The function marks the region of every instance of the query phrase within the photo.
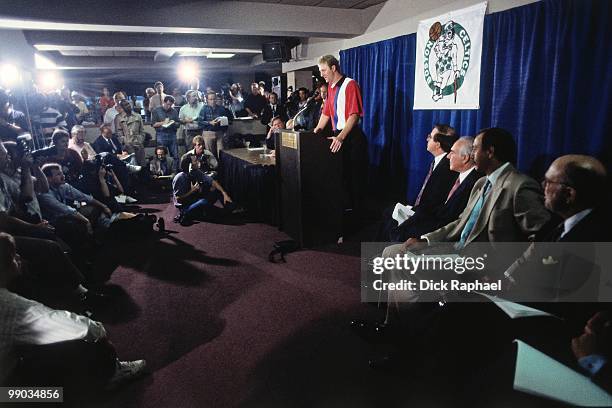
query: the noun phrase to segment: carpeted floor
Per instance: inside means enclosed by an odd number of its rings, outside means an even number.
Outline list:
[[[390,401],[402,401],[402,397],[388,392],[400,389],[402,394],[414,386],[369,370],[367,364],[371,347],[351,332],[347,323],[354,317],[377,313],[377,309],[360,303],[359,242],[348,242],[339,248],[335,245],[317,250],[303,250],[288,255],[286,264],[272,264],[266,258],[274,242],[289,238],[275,227],[257,223],[230,225],[201,222],[185,228],[171,222],[176,210],[169,204],[142,204],[142,208],[165,218],[169,234],[161,240],[132,241],[124,242],[98,256],[98,267],[114,271],[106,289],[112,296],[112,303],[95,316],[104,323],[122,359],[146,358],[151,374],[113,393],[83,396],[76,401],[75,406],[110,407],[200,407],[263,406],[284,407],[391,406]]]

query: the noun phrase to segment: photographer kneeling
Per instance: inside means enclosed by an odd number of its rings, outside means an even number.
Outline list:
[[[203,217],[214,210],[216,201],[221,201],[225,212],[230,212],[234,210],[235,206],[230,197],[220,184],[211,177],[200,170],[200,162],[196,155],[188,154],[181,159],[180,168],[181,171],[176,175],[172,183],[174,203],[180,212],[174,220],[184,226],[190,225],[194,219]]]

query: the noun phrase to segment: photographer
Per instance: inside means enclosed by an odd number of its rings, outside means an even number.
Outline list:
[[[200,163],[200,169],[204,172],[214,172],[218,166],[218,162],[214,155],[210,151],[205,149],[205,140],[203,136],[197,136],[193,138],[193,149],[185,153],[181,158],[181,163],[184,158],[192,155],[196,157]]]
[[[13,109],[8,91],[0,87],[0,141],[5,140],[15,140],[18,135],[28,132],[29,128],[25,115],[21,112]]]
[[[113,164],[108,163],[107,159],[113,156],[108,156],[95,155],[93,160],[84,164],[82,178],[78,186],[80,190],[92,196],[97,200],[105,205],[114,213],[121,211],[121,208],[115,197],[124,194],[123,187],[115,173]]]
[[[68,148],[70,135],[65,130],[57,129],[53,133],[51,147],[37,150],[32,152],[33,157],[43,163],[56,163],[60,164],[68,182],[72,183],[77,181],[80,176],[83,163],[83,160],[80,154],[73,150]]]
[[[49,189],[47,181],[39,166],[35,163],[32,157],[24,143],[4,142],[3,146],[6,152],[0,151],[0,176],[13,195],[12,198],[13,202],[18,203],[16,210],[16,214],[19,218],[36,225],[42,221],[42,216],[39,204],[36,195],[46,193]]]
[[[67,242],[73,248],[81,248],[93,244],[93,225],[106,230],[110,225],[110,219],[112,212],[105,204],[97,200],[90,195],[83,193],[66,182],[64,174],[60,165],[56,163],[47,163],[41,168],[47,178],[50,188],[48,193],[38,195],[39,200],[44,217],[56,228],[58,235]],[[72,206],[79,205],[78,209]],[[80,205],[84,202],[85,206]]]
[[[179,212],[178,216],[174,220],[184,226],[190,225],[194,219],[205,216],[209,212],[214,211],[216,201],[221,201],[225,211],[230,211],[235,208],[230,197],[220,184],[211,177],[205,174],[200,168],[200,162],[195,155],[189,154],[182,158],[180,165],[181,172],[176,175],[172,183],[174,203]]]

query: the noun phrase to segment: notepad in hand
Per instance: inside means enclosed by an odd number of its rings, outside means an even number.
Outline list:
[[[573,370],[527,344],[519,340],[514,340],[517,344],[517,356],[513,388],[518,391],[563,402],[575,406],[612,406],[612,396],[591,381],[591,379]]]
[[[412,210],[412,206],[406,205],[400,204],[402,203],[397,203],[394,209],[392,214],[392,218],[398,222],[398,225],[400,225],[413,215],[414,215],[414,211]]]
[[[558,318],[560,318],[547,312],[507,300],[480,292],[476,292],[479,294],[487,298],[493,302],[512,319],[528,317],[548,316]]]
[[[162,125],[163,128],[167,128],[171,126],[175,123],[174,120],[169,120],[171,121],[166,122],[163,124]]]

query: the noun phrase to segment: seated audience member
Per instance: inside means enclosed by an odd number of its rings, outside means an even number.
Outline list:
[[[102,159],[85,163],[83,167],[83,176],[78,185],[79,190],[94,197],[95,199],[104,204],[114,213],[120,212],[121,208],[115,198],[124,194],[124,190],[122,185],[113,170],[113,166],[106,163]]]
[[[270,124],[273,118],[278,117],[284,122],[288,120],[285,109],[278,103],[278,95],[273,92],[269,94],[268,103],[265,107],[262,114],[261,123],[267,126]]]
[[[186,156],[192,155],[196,157],[200,163],[200,169],[205,172],[210,172],[216,170],[218,166],[218,162],[215,156],[209,151],[205,147],[205,142],[203,136],[196,136],[193,140],[193,148],[184,154],[181,158],[181,162]]]
[[[447,196],[443,205],[438,207],[432,212],[422,210],[423,206],[417,206],[413,215],[391,232],[390,241],[402,242],[411,237],[419,237],[424,234],[431,232],[459,218],[467,203],[474,184],[483,175],[475,167],[471,157],[473,142],[473,137],[460,137],[453,145],[447,156],[450,164],[450,170],[459,174]]]
[[[8,288],[21,273],[21,262],[13,237],[5,233],[0,233],[0,313],[3,317],[0,330],[3,334],[0,338],[0,382],[3,386],[32,385],[71,385],[73,381],[82,384],[89,381],[96,385],[111,389],[144,373],[146,362],[142,360],[127,362],[118,360],[115,349],[108,340],[104,326],[100,323],[67,311],[55,310],[35,301],[27,299],[11,292]]]
[[[93,237],[93,225],[106,229],[110,226],[110,218],[113,212],[105,204],[95,199],[90,195],[83,193],[66,182],[61,166],[54,163],[47,163],[41,169],[46,176],[49,184],[49,192],[38,196],[43,215],[56,229],[59,235],[74,248],[90,244]],[[77,209],[73,207],[77,203],[86,203],[86,205]]]
[[[96,153],[95,151],[89,143],[85,141],[85,136],[86,132],[84,127],[81,125],[74,125],[71,131],[71,138],[69,142],[68,148],[73,150],[79,154],[84,161],[93,160]]]
[[[31,267],[28,276],[33,281],[45,283],[41,287],[68,289],[76,293],[82,301],[90,301],[86,297],[87,289],[82,286],[85,279],[81,273],[65,254],[66,245],[57,237],[54,230],[42,217],[34,191],[41,193],[49,190],[46,178],[40,169],[27,158],[16,161],[8,160],[9,156],[3,146],[11,141],[0,145],[0,231],[11,233],[15,236],[19,252],[28,262]],[[21,183],[17,182],[5,172],[12,172],[16,167],[21,176]],[[35,202],[36,206],[26,206],[25,210],[32,210],[24,217],[19,208]],[[42,178],[44,182],[33,183],[33,175]]]
[[[279,133],[281,129],[285,129],[285,124],[283,120],[279,117],[274,117],[269,124],[270,128],[266,137],[265,142],[267,148],[270,149],[272,154],[276,153],[275,152],[275,134]]]
[[[453,145],[457,139],[454,128],[445,124],[436,124],[426,138],[427,141],[426,148],[429,154],[433,155],[433,159],[430,164],[429,169],[414,203],[412,210],[416,212],[417,208],[426,214],[433,214],[445,201],[458,175],[458,173],[450,169],[450,163],[447,155]],[[377,238],[378,241],[390,241],[392,237],[391,231],[397,230],[398,222],[391,217],[394,208],[389,208],[384,212],[382,224],[379,230]]]
[[[51,162],[60,164],[68,182],[75,182],[80,176],[83,163],[82,155],[73,150],[68,148],[69,142],[69,135],[66,131],[59,129],[54,131],[52,138],[52,145],[48,148],[39,150],[34,153],[36,158],[40,157],[43,163],[49,163]]]
[[[244,102],[244,107],[250,117],[257,119],[261,116],[264,109],[267,103],[266,98],[260,94],[259,89],[258,83],[254,82],[251,85],[251,92],[246,98]]]
[[[179,126],[179,117],[177,112],[174,108],[174,98],[171,96],[165,96],[162,106],[153,109],[151,115],[152,126],[156,129],[156,139],[158,144],[166,147],[170,155],[174,160],[178,160],[177,130]]]
[[[45,95],[39,94],[35,96],[34,103],[40,106],[41,110],[37,116],[37,120],[33,119],[32,121],[41,128],[43,138],[46,143],[50,140],[55,129],[60,128],[67,128],[67,123],[61,113],[53,107],[58,104],[59,95],[55,94]]]
[[[151,175],[154,179],[163,176],[167,176],[174,175],[174,167],[173,158],[167,156],[167,150],[165,146],[157,146],[155,151],[156,155],[150,162],[150,166],[149,167]]]
[[[201,128],[198,122],[199,115],[204,103],[200,101],[199,91],[192,89],[186,92],[186,99],[187,103],[182,106],[179,111],[179,120],[184,127],[185,137],[185,145],[190,147],[194,136],[201,133]]]
[[[68,87],[64,86],[60,92],[60,98],[55,108],[58,109],[65,119],[67,124],[67,130],[69,131],[78,122],[77,118],[78,108],[74,104],[71,97],[71,91]]]
[[[124,152],[121,144],[117,137],[113,135],[112,129],[110,125],[103,125],[100,129],[101,133],[91,146],[95,151],[97,153],[101,153],[106,152],[112,154],[116,156],[122,156]]]
[[[25,114],[23,112],[13,109],[10,98],[9,92],[2,88],[0,88],[0,141],[7,140],[16,140],[17,136],[28,132],[29,128]]]
[[[230,211],[234,209],[231,198],[217,181],[200,170],[200,160],[195,156],[190,154],[181,159],[180,167],[180,171],[175,177],[172,183],[174,204],[178,208],[179,214],[174,220],[184,226],[190,224],[194,219],[205,216],[215,208],[215,202],[220,201],[226,211]]]
[[[103,124],[110,127],[111,133],[116,134],[115,123],[115,118],[122,112],[122,108],[120,108],[120,101],[125,99],[125,95],[121,92],[115,92],[113,96],[114,105],[107,109],[104,115]]]
[[[94,142],[92,146],[104,163],[113,165],[113,170],[124,189],[131,193],[132,187],[132,183],[129,176],[131,174],[139,174],[142,170],[141,166],[131,164],[130,161],[133,157],[123,150],[121,144],[117,138],[113,135],[109,126],[103,125],[101,128],[101,134]],[[138,202],[137,200],[127,195],[117,198],[121,201],[129,204]]]

